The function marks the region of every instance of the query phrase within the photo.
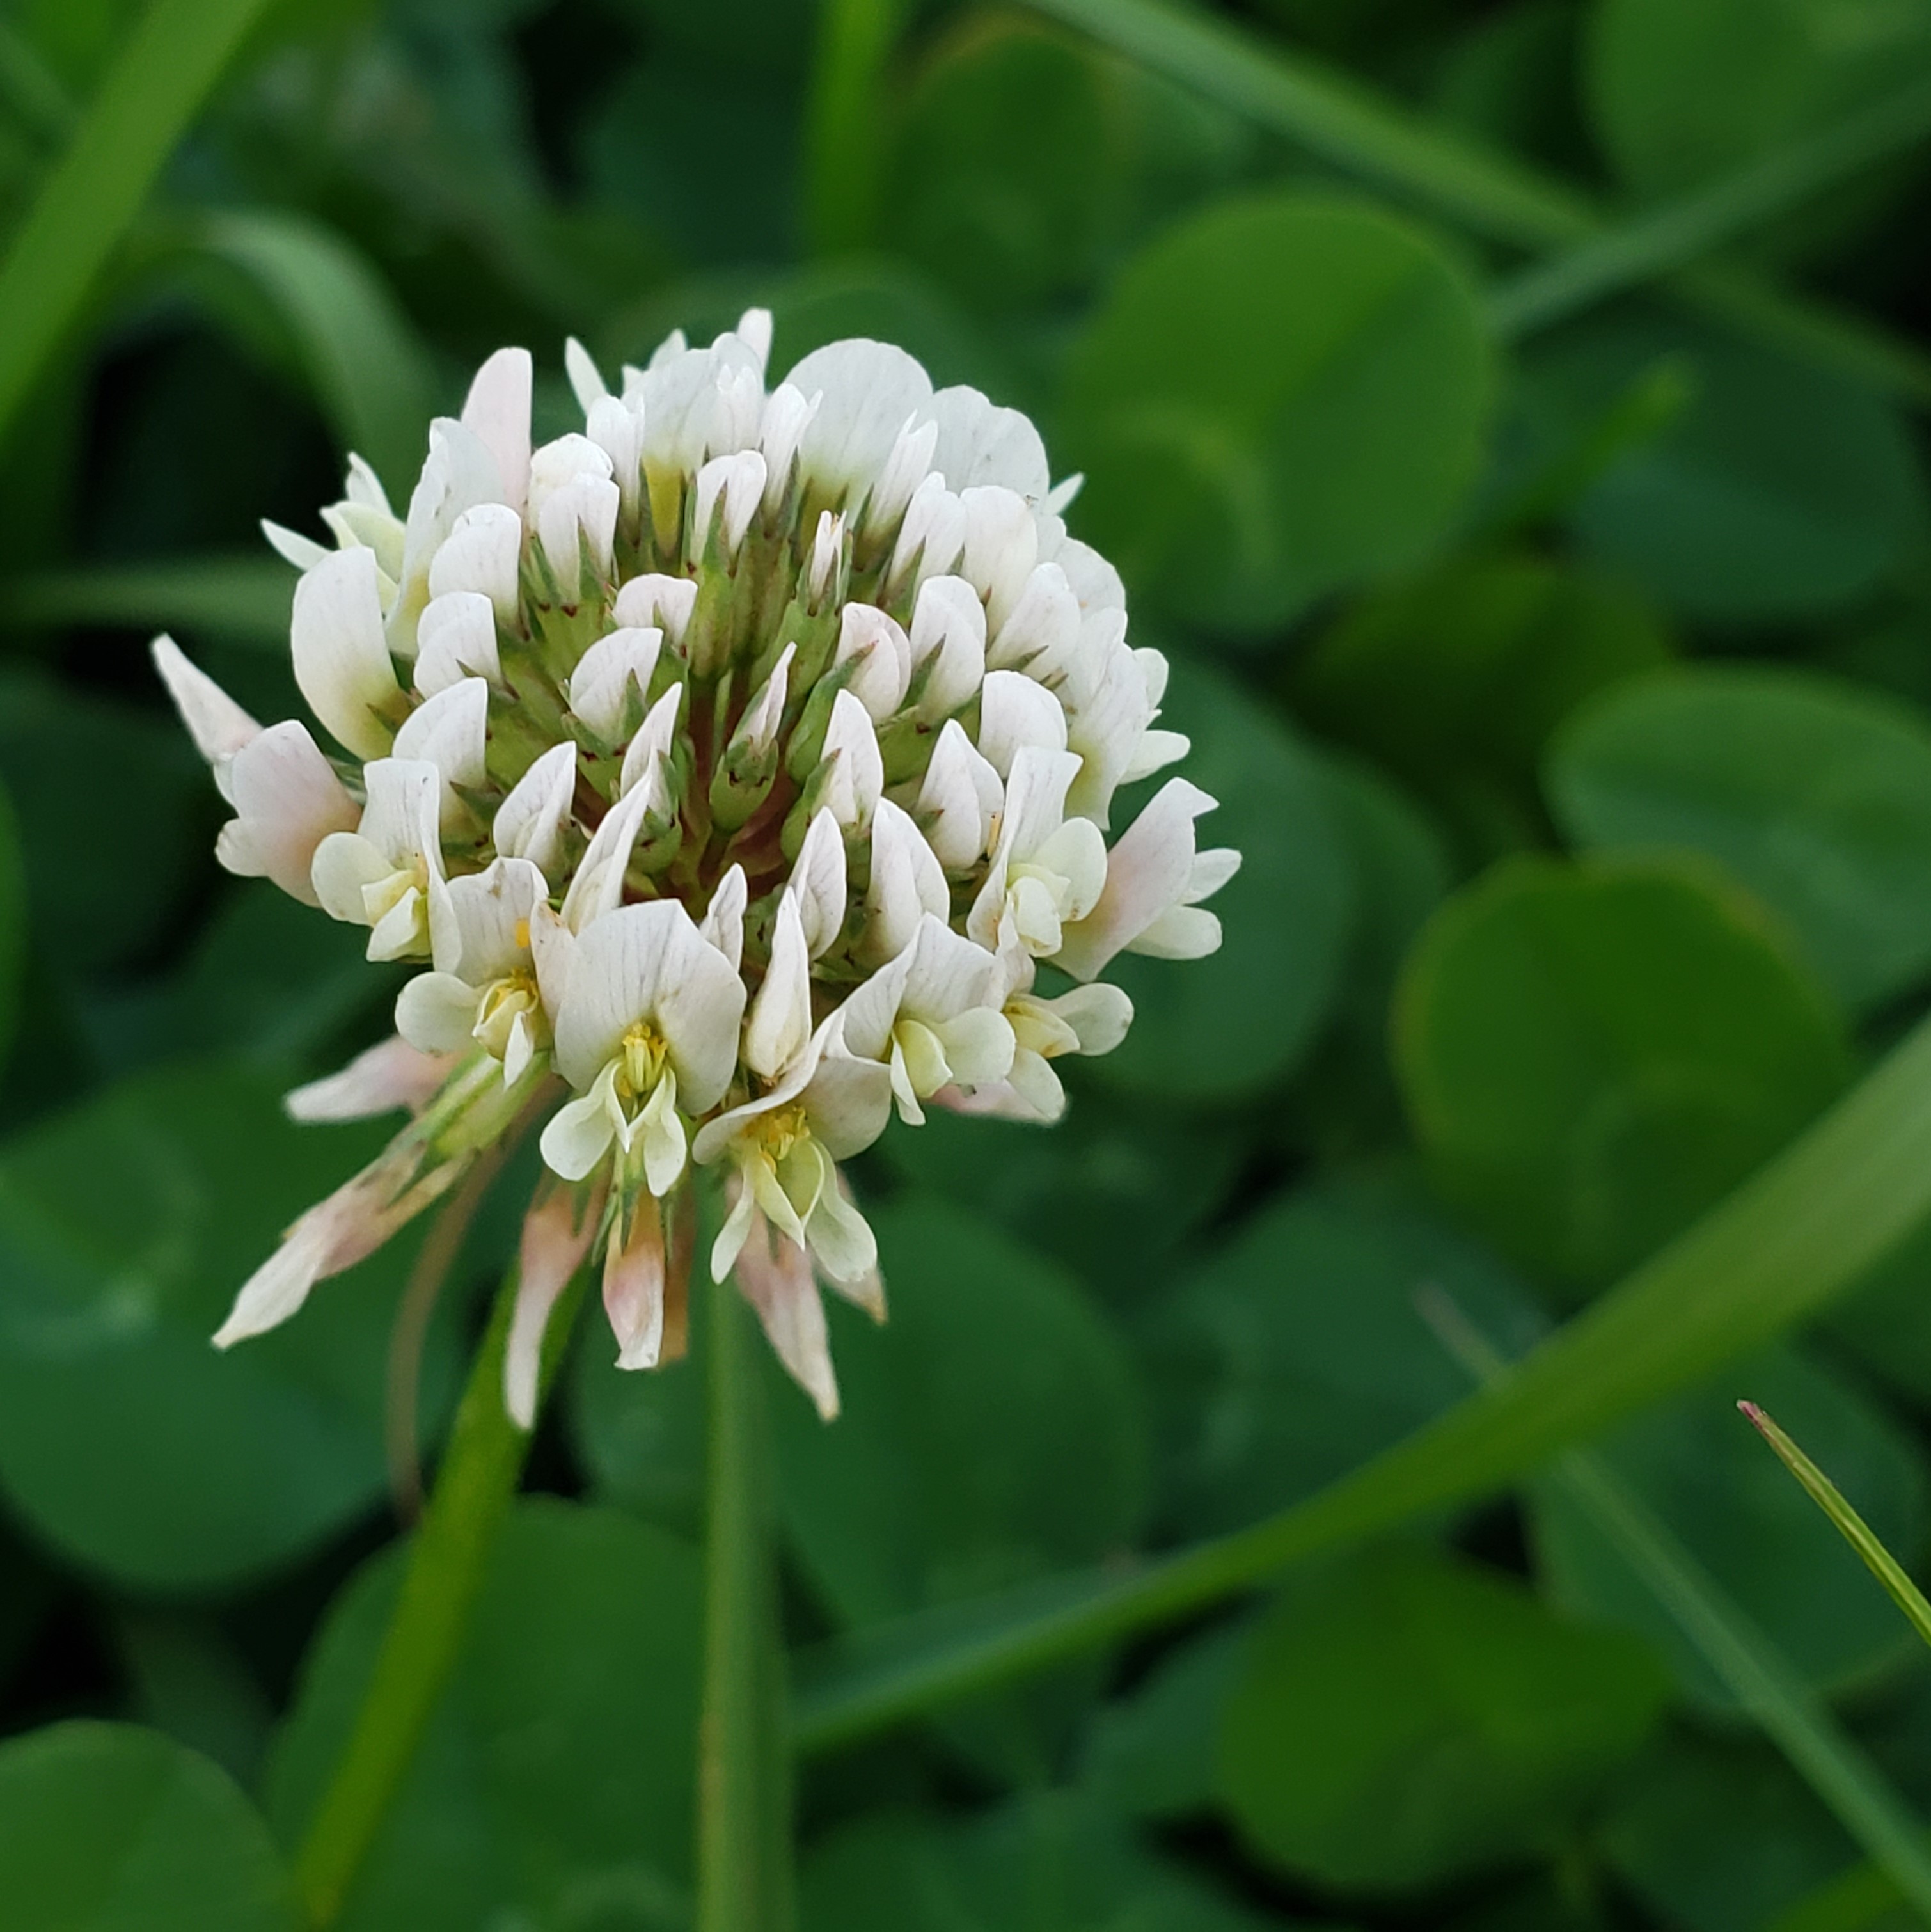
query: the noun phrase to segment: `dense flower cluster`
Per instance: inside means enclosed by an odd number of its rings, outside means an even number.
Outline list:
[[[415,1118],[373,1164],[303,1216],[240,1294],[219,1343],[268,1330],[440,1195],[505,1134],[540,1117],[546,1176],[526,1220],[506,1394],[520,1420],[532,1416],[541,1335],[554,1298],[594,1247],[623,1365],[648,1367],[682,1348],[691,1166],[722,1166],[730,1209],[709,1257],[715,1279],[733,1270],[782,1359],[828,1416],[837,1406],[817,1280],[882,1316],[875,1245],[836,1164],[931,1104],[1050,1121],[1065,1106],[1054,1060],[1117,1046],[1132,1017],[1126,994],[1097,976],[1123,949],[1183,959],[1219,944],[1205,899],[1235,871],[1236,853],[1195,850],[1194,822],[1214,801],[1172,778],[1109,849],[1105,834],[1117,788],[1183,756],[1187,741],[1156,724],[1167,669],[1159,652],[1129,646],[1121,583],[1099,554],[1066,535],[1036,430],[971,388],[938,390],[902,351],[863,340],[822,348],[766,392],[769,316],[754,310],[706,350],[674,336],[613,395],[577,344],[567,359],[586,427],[532,451],[530,358],[504,350],[478,372],[460,419],[439,420],[404,518],[359,460],[324,518],[336,548],[266,526],[300,575],[291,623],[295,677],[340,758],[294,721],[260,728],[163,638],[155,660],[233,813],[217,845],[222,862],[368,929],[370,958],[427,962],[400,995],[395,1038],[289,1099],[298,1118],[345,1118],[408,1106]]]

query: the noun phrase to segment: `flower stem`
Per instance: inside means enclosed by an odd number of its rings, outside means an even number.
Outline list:
[[[784,1707],[783,1654],[777,1627],[769,1454],[751,1314],[729,1281],[712,1287],[709,1306],[704,1678],[699,1745],[697,1932],[787,1932],[793,1920],[789,1762]]]
[[[518,1286],[513,1270],[499,1291],[451,1430],[425,1515],[413,1538],[404,1580],[355,1725],[310,1823],[295,1861],[296,1885],[312,1924],[325,1928],[336,1919],[403,1778],[459,1651],[496,1533],[512,1501],[530,1439],[507,1415],[503,1397],[504,1353]],[[553,1377],[583,1288],[580,1272],[551,1316],[544,1351],[544,1386]]]

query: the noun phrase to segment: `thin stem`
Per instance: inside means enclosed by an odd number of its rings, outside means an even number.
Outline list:
[[[1493,292],[1489,304],[1492,325],[1506,338],[1548,326],[1609,296],[1683,267],[1885,157],[1917,143],[1931,131],[1931,86],[1921,82],[1809,136],[1792,142],[1690,194],[1644,212],[1525,271]]]
[[[412,1264],[391,1326],[385,1377],[385,1445],[392,1502],[396,1515],[404,1527],[413,1526],[421,1513],[423,1493],[419,1457],[418,1419],[421,1366],[430,1324],[447,1278],[458,1256],[477,1210],[502,1165],[507,1148],[500,1142],[479,1156],[456,1192],[434,1219]]]
[[[454,1423],[426,1515],[412,1542],[405,1576],[353,1729],[310,1822],[295,1861],[295,1885],[313,1925],[326,1928],[337,1917],[409,1767],[459,1652],[496,1533],[512,1501],[530,1440],[505,1412],[502,1390],[505,1349],[518,1287],[514,1270],[500,1289]],[[544,1346],[543,1387],[553,1377],[583,1288],[580,1272],[552,1315]]]
[[[908,1618],[878,1631],[825,1647],[798,1702],[794,1748],[825,1750],[1248,1591],[1296,1560],[1357,1544],[1438,1507],[1488,1493],[1636,1411],[1773,1340],[1857,1282],[1931,1213],[1931,1022],[1925,1022],[1796,1141],[1699,1222],[1538,1347],[1495,1387],[1475,1391],[1456,1407],[1305,1501],[1248,1528],[1162,1558],[1134,1572],[1077,1572],[985,1600]]]
[[[266,0],[156,0],[130,34],[60,161],[50,173],[0,267],[0,436],[4,433],[136,214],[172,152],[264,5]]]
[[[755,1337],[748,1310],[730,1281],[712,1287],[706,1339],[709,1350],[704,1678],[699,1745],[697,1932],[787,1932],[793,1918],[789,1766],[784,1718],[783,1653],[778,1628],[772,1549],[771,1485]]]
[[[1835,1485],[1774,1420],[1753,1402],[1743,1401],[1737,1405],[1852,1547],[1924,1641],[1931,1645],[1931,1606],[1915,1582]]]

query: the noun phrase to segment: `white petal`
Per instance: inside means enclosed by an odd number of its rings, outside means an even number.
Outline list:
[[[701,936],[721,954],[734,973],[739,970],[742,959],[744,916],[748,898],[748,886],[742,865],[734,862],[718,884],[700,927]]]
[[[681,644],[697,596],[697,584],[691,578],[653,573],[630,578],[618,591],[612,613],[619,625],[638,628],[658,628],[673,647]]]
[[[984,855],[992,825],[1000,809],[1003,793],[997,772],[973,746],[959,721],[951,718],[944,724],[931,757],[917,800],[917,815],[942,866],[959,872],[973,866]]]
[[[450,969],[478,988],[529,964],[531,926],[538,904],[547,898],[549,888],[540,870],[526,860],[499,856],[481,873],[463,876],[449,882],[449,899],[457,937],[455,958]]]
[[[196,747],[211,766],[225,761],[259,735],[262,728],[213,680],[187,660],[169,635],[155,637],[150,646],[151,658]]]
[[[346,748],[363,758],[382,758],[391,748],[391,729],[379,714],[394,706],[401,693],[386,643],[373,552],[359,548],[334,554],[301,578],[294,592],[291,627],[292,655],[297,684],[318,718]]]
[[[311,879],[316,849],[331,833],[346,833],[359,822],[358,810],[304,726],[292,720],[270,727],[235,754],[227,769],[226,790],[238,813],[217,848],[223,865],[247,876],[265,876],[286,892],[308,904],[320,904]]]
[[[747,705],[732,740],[749,752],[768,752],[777,739],[787,700],[790,670],[796,649],[795,643],[787,643],[763,686]]]
[[[454,788],[475,788],[484,782],[490,686],[481,676],[465,678],[426,699],[404,722],[395,736],[394,757],[400,760],[422,760],[436,766],[442,779],[442,818],[445,826],[460,822],[463,808]]]
[[[624,800],[638,790],[652,797],[657,808],[664,806],[658,761],[670,752],[675,736],[685,688],[681,682],[665,691],[653,704],[627,750],[619,773],[619,796]]]
[[[784,380],[807,396],[822,392],[823,400],[800,446],[800,464],[805,475],[827,490],[853,500],[871,487],[908,418],[925,413],[932,391],[923,368],[904,351],[873,340],[850,340],[834,343],[806,356]]]
[[[316,902],[338,921],[364,926],[368,922],[363,896],[364,889],[388,878],[394,869],[394,860],[358,833],[340,831],[322,840],[312,861],[311,882]]]
[[[1219,950],[1223,935],[1219,916],[1203,907],[1182,904],[1168,908],[1126,944],[1125,950],[1138,955],[1173,960],[1189,960],[1207,956]]]
[[[745,1064],[763,1079],[772,1079],[802,1051],[811,1032],[809,956],[796,896],[787,892],[780,898],[769,967],[756,998],[752,1002],[745,1029],[743,1052]]]
[[[593,358],[574,336],[566,338],[564,356],[566,374],[579,406],[587,415],[596,401],[608,396],[609,391]]]
[[[832,812],[822,807],[814,815],[806,832],[787,886],[787,896],[796,898],[809,956],[815,960],[838,938],[843,928],[847,904],[847,861],[843,835]]]
[[[579,661],[571,676],[568,694],[571,710],[609,743],[615,744],[623,738],[628,716],[640,719],[648,704],[649,686],[663,644],[663,633],[658,628],[624,626],[592,644]],[[628,710],[634,695],[636,710]]]
[[[881,722],[892,716],[904,702],[912,670],[911,646],[904,631],[892,616],[871,605],[851,601],[843,606],[835,665],[858,661],[846,688],[873,719]]]
[[[1138,782],[1186,757],[1191,749],[1191,740],[1186,734],[1149,728],[1144,731],[1120,778],[1122,784]]]
[[[918,592],[909,639],[914,674],[923,668],[925,679],[917,703],[920,720],[932,724],[963,706],[978,692],[985,670],[985,612],[972,584],[960,577],[936,576],[926,580]]]
[[[865,507],[865,528],[869,536],[884,532],[903,515],[917,486],[935,469],[933,458],[940,428],[934,418],[914,414],[904,423],[879,473]]]
[[[492,826],[492,841],[499,854],[529,860],[549,878],[560,874],[565,828],[568,822],[577,778],[576,746],[566,741],[552,748],[536,760],[499,806]]]
[[[592,837],[563,898],[562,918],[571,931],[580,934],[621,904],[625,872],[651,797],[651,788],[640,785],[632,790],[607,813]]]
[[[922,914],[929,912],[943,918],[949,910],[949,892],[939,861],[909,815],[887,799],[881,799],[875,809],[871,834],[871,868],[866,898],[868,950],[874,958],[887,959],[899,952],[915,937]]]
[[[430,698],[472,676],[495,683],[501,680],[495,610],[488,596],[478,591],[455,591],[432,598],[418,621],[415,682],[418,691]]]
[[[481,440],[495,463],[502,491],[498,500],[519,511],[524,503],[531,461],[530,436],[532,366],[528,350],[507,347],[495,352],[483,364],[473,380],[461,412],[461,420]]]
[[[834,699],[823,746],[823,756],[836,761],[824,802],[842,827],[862,833],[869,827],[882,790],[883,776],[882,755],[873,724],[864,706],[847,691],[840,691]]]
[[[775,514],[782,503],[802,440],[822,400],[821,395],[809,398],[792,384],[781,384],[765,401],[760,430],[760,448],[767,469],[763,506],[766,514]]]
[[[616,1070],[613,1064],[607,1065],[592,1090],[567,1103],[547,1122],[541,1136],[540,1150],[545,1164],[562,1179],[574,1182],[583,1179],[595,1169],[607,1154],[614,1138],[610,1088]]]
[[[1037,559],[1038,535],[1033,508],[1025,498],[1012,489],[997,484],[982,484],[959,490],[966,513],[965,538],[958,569],[984,599],[988,626],[996,632],[1018,604]]]
[[[754,358],[756,367],[761,372],[768,362],[773,336],[774,320],[771,309],[754,306],[745,310],[739,319],[735,333]]]
[[[259,527],[269,544],[287,562],[305,572],[332,554],[327,548],[307,537],[265,518],[260,520]]]
[[[621,507],[621,494],[616,484],[602,476],[578,475],[549,495],[543,502],[536,526],[550,568],[565,602],[573,601],[586,589],[580,582],[583,550],[586,546],[593,568],[600,576],[607,577],[611,568],[616,527]]]
[[[437,548],[427,567],[427,588],[433,599],[466,591],[487,596],[500,621],[514,625],[517,617],[523,524],[515,511],[499,502],[486,502],[469,508],[455,518],[449,533]]]
[[[1058,562],[1041,563],[1030,574],[1016,604],[994,632],[986,656],[989,667],[1017,670],[1035,662],[1056,664],[1077,646],[1081,629],[1079,601]]]
[[[885,580],[895,592],[916,569],[916,582],[952,571],[964,542],[966,514],[960,498],[946,488],[943,476],[935,472],[922,482],[907,506]]]
[[[645,430],[642,415],[613,397],[598,398],[588,410],[586,426],[589,437],[610,460],[611,479],[618,487],[622,512],[626,517],[635,513],[643,498],[642,458]]]
[[[1117,953],[1142,937],[1169,908],[1179,905],[1188,887],[1195,857],[1194,819],[1215,806],[1210,796],[1183,778],[1170,779],[1121,837],[1108,856],[1106,886],[1087,918],[1068,928],[1055,962],[1078,980],[1092,980]],[[1195,922],[1195,935],[1204,938],[1206,929]]]
[[[998,1006],[1005,981],[997,957],[949,928],[943,919],[928,914],[922,921],[909,958],[901,1004],[903,1010],[930,1024],[940,1025],[970,1009]]]
[[[406,982],[397,998],[394,1016],[398,1033],[408,1044],[426,1054],[451,1055],[465,1051],[472,1044],[472,1031],[477,1022],[478,995],[477,987],[450,973],[431,971],[416,975]]]
[[[1003,1014],[989,1006],[970,1007],[934,1028],[955,1081],[968,1089],[1006,1079],[1015,1057],[1015,1043],[1012,1027]]]
[[[1183,897],[1183,904],[1195,904],[1213,896],[1240,871],[1243,855],[1235,848],[1214,848],[1195,853]]]
[[[400,1034],[364,1051],[338,1072],[295,1088],[283,1096],[283,1107],[291,1118],[303,1124],[340,1123],[367,1118],[401,1108],[418,1113],[441,1087],[454,1064],[445,1053],[422,1051]]]
[[[766,479],[763,457],[755,450],[742,450],[712,458],[699,470],[695,482],[690,554],[694,560],[703,558],[712,536],[714,515],[718,526],[715,533],[722,554],[728,559],[736,555],[763,496]]]
[[[987,674],[982,689],[979,748],[1002,780],[1010,776],[1013,758],[1024,746],[1036,746],[1062,752],[1067,746],[1067,722],[1058,700],[1050,690],[1024,674],[1010,670],[994,670]]]
[[[940,429],[934,463],[958,490],[982,484],[998,484],[1036,501],[1045,497],[1050,486],[1049,470],[1042,440],[1030,419],[1018,410],[996,405],[976,389],[962,386],[939,391],[932,400],[932,410]]]
[[[874,1234],[853,1204],[842,1193],[835,1174],[829,1184],[823,1188],[806,1228],[811,1256],[826,1276],[835,1283],[856,1285],[877,1274],[877,1250]]]
[[[1088,1057],[1111,1052],[1123,1040],[1132,1020],[1134,1010],[1130,998],[1120,988],[1102,982],[1081,986],[1042,1004],[1057,1018],[1070,1027],[1078,1038],[1077,1052]]]

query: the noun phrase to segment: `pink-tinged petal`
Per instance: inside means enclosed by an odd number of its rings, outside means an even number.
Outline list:
[[[317,848],[333,833],[348,833],[359,822],[359,810],[303,724],[288,720],[265,729],[234,754],[227,767],[226,790],[238,815],[223,830],[217,853],[225,867],[243,876],[265,876],[289,896],[312,906],[321,904],[311,879]]]
[[[560,876],[565,829],[569,822],[577,778],[577,750],[574,744],[565,741],[553,747],[536,760],[505,798],[493,821],[492,840],[499,854],[529,860],[549,878]]]
[[[346,1122],[370,1118],[400,1108],[418,1114],[439,1089],[457,1064],[451,1053],[424,1051],[400,1035],[365,1050],[338,1072],[294,1089],[284,1096],[283,1106],[292,1119],[306,1124]]]
[[[532,361],[528,350],[508,347],[496,352],[481,366],[470,386],[460,419],[480,440],[495,463],[502,491],[499,500],[515,510],[522,509],[527,491],[531,455],[530,422],[532,387]]]
[[[349,750],[364,759],[380,759],[389,752],[393,733],[384,716],[397,705],[401,693],[386,640],[373,552],[359,548],[335,553],[301,577],[295,590],[291,623],[291,644],[294,674],[303,696],[325,727]]]
[[[1116,955],[1144,934],[1164,912],[1180,904],[1186,890],[1195,858],[1195,820],[1216,803],[1210,796],[1183,778],[1168,780],[1109,854],[1106,884],[1088,917],[1067,927],[1055,963],[1076,979],[1090,981]]]
[[[539,1192],[525,1217],[520,1240],[518,1290],[505,1355],[505,1409],[518,1426],[527,1431],[534,1426],[540,1382],[543,1341],[550,1312],[583,1261],[599,1222],[600,1199],[581,1198],[573,1189],[554,1186]]]
[[[780,1235],[774,1242],[769,1228],[760,1216],[736,1259],[736,1276],[741,1292],[756,1311],[770,1344],[788,1372],[811,1399],[823,1420],[829,1422],[838,1414],[839,1400],[822,1304],[808,1256],[791,1239]]]
[[[614,1240],[606,1250],[603,1280],[604,1305],[619,1346],[617,1366],[633,1370],[655,1367],[661,1355],[664,1328],[666,1262],[663,1226],[657,1202],[643,1194],[634,1202],[628,1237],[619,1252]]]
[[[155,638],[150,646],[151,659],[197,749],[211,765],[220,766],[260,734],[262,728],[214,681],[184,656],[171,638],[163,634]]]

